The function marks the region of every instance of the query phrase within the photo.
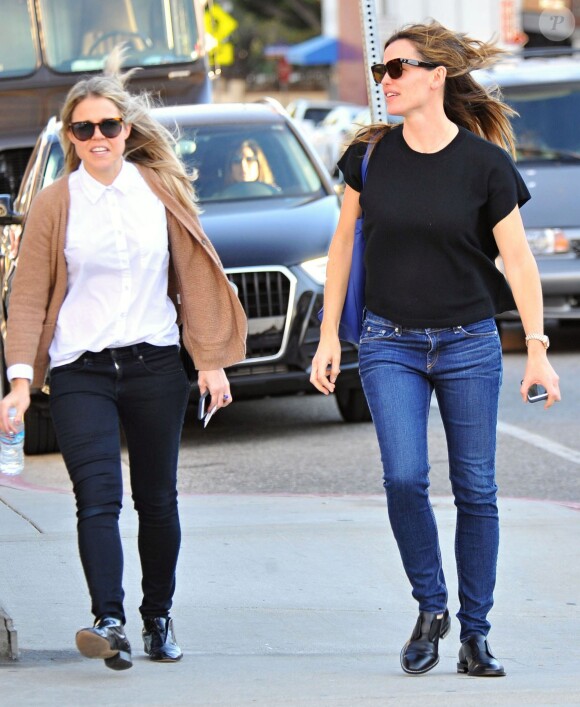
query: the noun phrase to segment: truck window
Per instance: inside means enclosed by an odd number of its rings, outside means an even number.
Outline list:
[[[580,134],[578,130],[578,116],[580,112],[580,85],[555,85],[550,87],[524,88],[520,90],[504,89],[504,96],[507,101],[519,114],[513,121],[517,142],[518,160],[560,160],[565,159],[580,160]]]
[[[37,56],[31,27],[32,23],[27,0],[0,0],[0,44],[2,48],[0,56],[0,78],[8,78],[22,76],[33,73],[37,65]]]
[[[154,66],[179,63],[190,63],[199,57],[199,42],[193,2],[180,0],[76,0],[40,0],[40,21],[45,41],[47,63],[54,71],[62,73],[80,73],[101,69],[106,56],[117,44],[124,43],[129,51],[124,66]]]
[[[57,116],[69,90],[80,78],[101,71],[107,56],[116,45],[127,46],[122,69],[138,67],[129,81],[134,92],[146,91],[165,104],[187,104],[211,102],[211,87],[206,54],[203,19],[204,0],[0,0],[0,193],[9,193],[15,198],[29,157],[38,135],[52,116]]]

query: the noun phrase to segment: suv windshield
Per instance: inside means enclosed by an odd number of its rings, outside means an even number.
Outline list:
[[[300,197],[311,196],[323,188],[316,170],[293,133],[285,124],[216,125],[190,126],[181,124],[178,151],[189,170],[197,174],[196,189],[201,202],[227,201],[256,198]]]
[[[0,78],[14,78],[32,73],[35,69],[37,64],[37,57],[31,28],[32,24],[27,0],[5,0],[1,3],[0,30]]]
[[[580,113],[580,86],[575,84],[538,87],[514,88],[503,88],[504,99],[520,114],[512,120],[516,136],[518,161],[550,160],[565,161],[573,161],[580,160],[580,131],[577,126]]]
[[[105,57],[116,44],[125,43],[130,51],[124,64],[128,66],[146,65],[151,66],[172,63],[193,62],[199,55],[199,40],[193,0],[58,0],[40,0],[39,5],[47,62],[54,71],[66,73],[96,70],[101,69]],[[10,4],[19,4],[21,0],[11,0]],[[4,17],[1,23],[7,24]]]
[[[285,124],[262,124],[215,126],[211,125],[199,125],[195,126],[180,124],[176,148],[187,169],[195,178],[195,187],[200,202],[219,202],[287,197],[312,197],[321,194],[324,189],[317,171],[295,136]],[[53,182],[59,175],[63,166],[63,154],[60,144],[55,140],[51,146],[42,180],[42,188]]]

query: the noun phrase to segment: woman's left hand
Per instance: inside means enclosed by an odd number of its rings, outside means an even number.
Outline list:
[[[233,400],[231,395],[229,382],[225,373],[224,369],[215,369],[217,370],[201,371],[198,372],[198,384],[201,396],[208,390],[211,396],[211,402],[208,409],[221,408],[230,404]]]
[[[527,403],[527,393],[530,386],[534,384],[542,385],[549,394],[543,409],[547,409],[555,403],[561,401],[561,396],[559,386],[559,377],[553,369],[546,356],[541,354],[538,357],[531,353],[528,357],[524,378],[521,385],[520,391],[523,401]]]

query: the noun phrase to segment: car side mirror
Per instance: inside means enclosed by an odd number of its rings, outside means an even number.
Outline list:
[[[17,224],[21,224],[23,220],[23,216],[14,212],[12,208],[12,197],[8,194],[0,194],[0,226],[3,226]]]

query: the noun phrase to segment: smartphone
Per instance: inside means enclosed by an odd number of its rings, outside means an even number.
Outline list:
[[[532,384],[529,388],[527,394],[527,398],[528,402],[533,403],[545,400],[548,398],[548,394],[546,390],[542,385],[536,384]]]
[[[198,411],[197,415],[199,420],[203,420],[208,412],[209,410],[209,405],[211,402],[211,395],[209,394],[209,390],[206,390],[200,397],[198,405]]]

